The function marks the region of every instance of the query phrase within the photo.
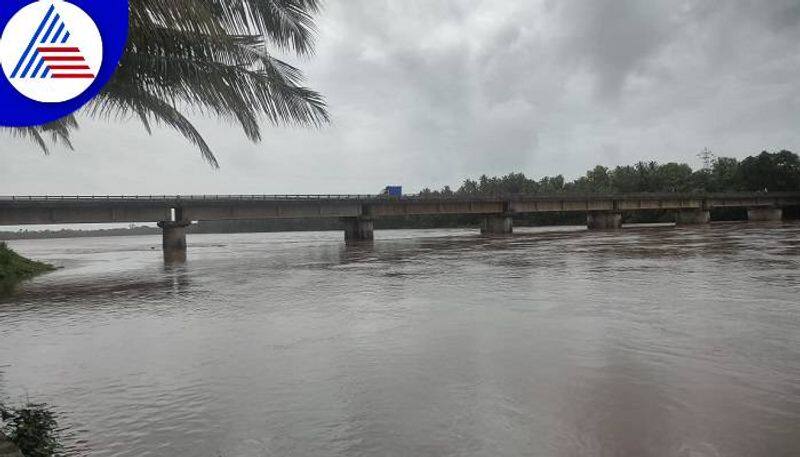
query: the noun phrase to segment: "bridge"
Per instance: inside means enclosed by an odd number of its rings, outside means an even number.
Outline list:
[[[507,234],[513,231],[513,216],[517,214],[566,212],[586,213],[588,229],[613,229],[621,227],[623,214],[642,211],[663,210],[674,212],[676,223],[680,225],[709,223],[711,210],[721,208],[746,208],[750,221],[780,221],[785,207],[800,206],[800,192],[786,193],[763,193],[689,194],[595,195],[585,196],[567,195],[549,196],[441,197],[358,195],[207,195],[87,196],[0,196],[0,225],[157,222],[163,231],[163,246],[165,257],[180,260],[186,256],[186,228],[194,221],[239,220],[297,218],[337,218],[343,221],[346,243],[373,240],[373,220],[382,217],[412,215],[471,214],[482,216],[481,233],[486,234]]]

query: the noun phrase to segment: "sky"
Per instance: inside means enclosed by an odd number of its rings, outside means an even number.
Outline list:
[[[646,160],[685,162],[699,167],[698,153],[706,146],[718,155],[742,158],[763,150],[800,149],[800,0],[327,0],[319,17],[316,54],[293,62],[306,73],[308,85],[325,95],[333,121],[322,128],[271,127],[265,120],[262,142],[250,143],[237,126],[213,117],[191,116],[219,159],[221,169],[210,169],[193,146],[169,129],[156,129],[149,136],[136,120],[100,121],[81,116],[81,129],[73,135],[74,151],[55,146],[47,157],[31,143],[0,133],[0,195],[376,193],[387,184],[403,185],[407,193],[448,184],[457,187],[465,178],[519,172],[532,177],[561,174],[572,180],[597,164],[612,166]]]

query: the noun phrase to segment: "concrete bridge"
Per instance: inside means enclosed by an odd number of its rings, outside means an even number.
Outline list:
[[[783,207],[800,205],[800,192],[790,193],[737,193],[700,195],[654,194],[637,195],[545,196],[450,197],[446,198],[405,197],[390,197],[374,195],[243,195],[129,196],[0,196],[0,225],[157,222],[163,230],[163,246],[166,258],[179,260],[186,257],[186,228],[194,221],[271,219],[284,218],[338,218],[343,221],[346,242],[373,240],[373,219],[382,217],[410,215],[472,214],[484,216],[481,231],[485,234],[505,234],[513,232],[513,215],[529,213],[577,212],[586,214],[588,229],[613,229],[621,227],[623,213],[653,210],[674,211],[676,224],[702,224],[710,222],[710,210],[717,208],[746,208],[751,221],[777,221],[782,219]]]

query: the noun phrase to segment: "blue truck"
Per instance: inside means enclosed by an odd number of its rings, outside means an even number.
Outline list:
[[[386,186],[384,190],[381,193],[382,196],[393,197],[397,198],[402,197],[402,186]]]

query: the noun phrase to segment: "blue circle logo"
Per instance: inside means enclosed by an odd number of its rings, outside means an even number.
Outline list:
[[[74,112],[98,94],[114,73],[125,47],[128,25],[128,0],[63,0],[13,1],[4,0],[0,6],[0,26],[2,30],[0,41],[0,65],[3,71],[0,80],[0,126],[34,126],[53,121]]]

